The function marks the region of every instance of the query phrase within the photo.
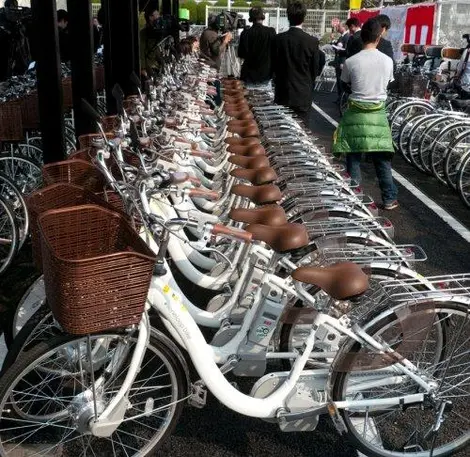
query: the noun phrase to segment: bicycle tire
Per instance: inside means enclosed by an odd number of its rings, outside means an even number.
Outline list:
[[[470,151],[466,156],[462,158],[462,162],[458,172],[457,187],[458,192],[461,199],[466,206],[470,208]]]
[[[0,174],[0,194],[9,204],[15,215],[15,219],[18,224],[19,241],[18,250],[22,247],[29,234],[29,213],[23,197],[21,193],[14,183],[8,177],[1,173]]]
[[[441,120],[444,116],[441,114],[430,114],[426,116],[420,121],[416,123],[414,127],[410,133],[409,140],[407,144],[407,155],[409,158],[411,164],[416,168],[425,174],[425,171],[419,161],[419,145],[420,144],[416,145],[416,141],[421,142],[424,137],[423,132],[423,127],[426,131],[427,126],[437,120]]]
[[[470,142],[467,146],[461,145],[459,148],[459,144],[463,142],[463,140],[470,140],[470,130],[469,130],[456,137],[452,142],[447,149],[445,157],[444,166],[444,170],[445,178],[447,183],[452,189],[457,190],[457,181],[458,173],[460,162],[462,158],[470,148]]]
[[[427,126],[423,133],[418,145],[417,159],[426,174],[434,175],[430,166],[432,147],[436,139],[446,128],[456,124],[452,118],[445,117],[436,119]]]
[[[400,128],[397,135],[396,143],[396,147],[406,161],[411,164],[411,160],[408,154],[408,147],[409,139],[415,125],[421,121],[426,118],[426,114],[419,114],[411,117],[401,124]]]
[[[4,174],[12,180],[23,195],[27,195],[39,188],[42,184],[42,173],[40,165],[26,157],[16,156],[12,157],[9,153],[0,153],[0,172]]]
[[[345,410],[340,410],[339,413],[347,430],[348,439],[359,451],[374,457],[397,457],[407,455],[418,457],[427,457],[431,454],[429,449],[423,449],[422,445],[426,443],[434,448],[432,453],[434,457],[443,457],[455,454],[466,447],[470,441],[470,434],[468,430],[452,444],[439,445],[435,447],[432,440],[423,440],[423,431],[415,429],[416,425],[423,426],[424,416],[418,419],[414,417],[413,434],[408,433],[409,427],[404,426],[406,421],[400,409],[398,422],[388,409],[384,418],[390,417],[393,423],[389,425],[385,424],[377,433],[380,438],[376,444],[366,442],[365,426],[362,431],[356,429],[353,420]],[[459,325],[451,324],[450,320],[459,315],[464,316],[468,322],[468,302],[456,299],[445,302],[439,301],[425,301],[401,304],[389,309],[382,308],[365,315],[359,323],[369,335],[377,334],[381,328],[388,329],[395,321],[400,328],[403,314],[408,312],[407,317],[414,314],[417,322],[423,319],[429,320],[429,316],[436,317],[440,328],[444,325],[450,327],[445,333],[445,344],[452,347],[451,340],[459,336],[453,326],[459,329]],[[353,362],[359,357],[360,364],[362,344],[348,339],[337,354],[331,370],[332,401],[340,401],[346,398],[346,385],[349,374],[354,373]],[[435,367],[432,365],[426,368],[428,376],[434,373],[448,374],[443,357],[447,356],[449,348],[444,348]],[[450,424],[450,428],[444,429],[445,423],[461,402],[454,401],[453,409],[446,414],[444,422],[440,424],[444,432],[440,431],[445,440],[450,430],[459,433],[463,424]],[[459,375],[453,375],[465,370],[459,362],[459,366],[451,368],[449,376],[453,378],[457,377],[455,381],[449,381],[451,394],[453,383],[458,383]],[[405,427],[403,431],[406,441],[401,440],[401,449],[396,444],[401,424]],[[428,337],[418,336],[421,330],[412,334],[418,341],[428,343]],[[405,353],[408,358],[418,356],[422,353],[416,349]],[[377,396],[382,392],[382,399],[389,393],[385,384],[382,390],[378,388]],[[428,410],[434,408],[438,401],[438,393],[436,393],[436,402],[428,406]],[[431,423],[436,420],[435,411],[430,411]],[[380,417],[380,410],[375,410],[374,417]],[[414,393],[418,390],[413,384],[410,389]],[[362,417],[368,420],[368,413],[362,413]],[[389,447],[395,447],[395,449],[384,449],[384,444]],[[423,409],[418,412],[424,415],[427,410]],[[420,441],[410,446],[411,440]],[[457,351],[462,349],[456,342]],[[461,397],[463,388],[458,391]],[[376,357],[376,361],[381,364],[380,359]],[[434,355],[431,348],[428,353]],[[399,395],[405,395],[401,389]],[[464,401],[465,409],[469,405]],[[408,410],[413,414],[413,407]],[[410,452],[413,447],[417,452]],[[366,352],[362,359],[368,356]],[[374,369],[380,369],[378,364]],[[373,418],[375,428],[377,424]],[[467,417],[466,412],[463,417]]]
[[[14,212],[6,201],[0,196],[0,225],[1,229],[0,236],[0,274],[4,273],[14,260],[19,244],[19,238],[18,229],[16,225]]]
[[[443,184],[447,185],[447,182],[445,178],[444,166],[445,162],[447,148],[454,138],[459,135],[467,129],[470,129],[470,123],[467,124],[463,123],[458,123],[447,127],[435,138],[431,147],[429,162],[429,166],[433,175]],[[447,140],[447,136],[451,137]],[[460,132],[459,129],[463,129]],[[456,133],[453,133],[455,129]]]
[[[38,378],[39,385],[33,388],[39,391],[43,383],[35,372],[42,370],[41,363],[47,362],[49,354],[57,353],[55,360],[61,360],[59,355],[63,355],[65,351],[71,351],[80,344],[86,347],[85,337],[79,337],[68,335],[60,335],[55,338],[40,343],[4,372],[0,382],[0,405],[10,407],[2,409],[0,420],[4,423],[14,424],[18,419],[23,426],[27,423],[30,433],[26,439],[22,434],[18,438],[19,442],[13,448],[20,448],[30,439],[32,444],[36,444],[41,434],[40,444],[45,439],[51,440],[47,445],[47,456],[52,457],[62,455],[71,440],[56,443],[55,434],[61,435],[64,422],[75,428],[75,432],[81,436],[84,432],[78,429],[78,423],[70,416],[74,413],[71,400],[77,396],[79,391],[85,389],[82,379],[78,379],[72,384],[74,373],[63,369],[42,395],[33,396],[26,411],[22,403],[15,402],[17,389],[21,389],[21,379],[28,384],[28,375],[33,379]],[[172,433],[181,415],[188,389],[186,373],[179,357],[158,333],[151,333],[145,354],[152,356],[151,363],[143,361],[142,371],[154,370],[149,379],[154,379],[155,387],[150,386],[139,378],[145,375],[139,371],[129,398],[134,400],[134,407],[127,410],[126,415],[137,415],[144,407],[136,408],[136,404],[149,404],[150,395],[156,396],[155,407],[159,404],[158,393],[163,389],[162,397],[167,390],[170,395],[158,415],[140,415],[140,429],[135,429],[133,433],[122,432],[134,437],[132,443],[137,447],[139,442],[149,443],[145,447],[138,449],[121,442],[122,449],[129,451],[122,454],[132,457],[153,455]],[[44,416],[33,416],[35,410],[41,412],[41,407],[46,401],[48,415],[52,415],[51,410],[55,404],[57,416],[65,416],[60,423],[52,421],[49,436],[43,436]],[[82,455],[86,457],[93,457],[97,455],[86,440],[77,440],[69,451],[71,455]],[[91,439],[98,442],[99,456],[114,455],[108,438],[100,439],[87,435]],[[114,331],[108,331],[91,337],[94,342],[98,337],[119,339],[130,338],[130,343],[135,342],[135,337]],[[6,456],[10,455],[5,451],[3,439],[10,447],[15,438],[3,430],[0,436],[0,453]],[[105,384],[111,391],[106,400],[108,402],[119,386],[119,375]],[[155,434],[155,439],[137,439],[141,434],[154,433],[155,422],[161,423],[162,430]],[[157,360],[168,371],[168,375],[161,375],[161,369],[154,368]],[[147,401],[139,402],[135,392],[144,389],[140,396],[147,395]],[[63,397],[52,394],[54,387],[68,393]],[[126,429],[130,419],[120,425],[121,430]],[[76,452],[77,443],[87,449]],[[150,405],[153,410],[154,401],[150,400]],[[34,409],[34,401],[39,403]],[[168,409],[168,417],[163,413]],[[53,428],[55,423],[59,429]],[[37,426],[37,432],[32,428]]]

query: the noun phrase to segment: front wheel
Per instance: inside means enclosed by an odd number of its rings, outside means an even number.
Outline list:
[[[394,369],[397,357],[387,358],[353,340],[345,343],[338,353],[332,368],[332,400],[337,401],[367,400],[371,405],[346,409],[340,411],[348,432],[349,439],[361,452],[374,457],[403,457],[403,454],[418,457],[442,457],[456,454],[467,446],[470,439],[470,421],[468,417],[468,409],[470,393],[470,362],[468,355],[470,348],[469,328],[470,318],[467,303],[455,301],[444,302],[429,301],[406,303],[384,311],[372,319],[367,315],[362,321],[362,327],[370,335],[377,335],[401,356],[405,357],[417,368],[421,378],[433,383],[435,387],[427,402],[406,408],[397,407],[384,410],[374,405],[375,400],[400,397],[423,392],[422,388],[408,376]],[[443,415],[438,414],[442,404],[448,404]],[[443,421],[438,425],[440,417]],[[437,433],[432,432],[437,427]]]
[[[137,339],[135,335],[110,331],[90,337],[91,351],[87,351],[88,338],[61,335],[47,341],[40,342],[6,371],[0,381],[0,455],[7,457],[14,456],[23,449],[34,450],[34,455],[46,457],[72,456],[95,457],[124,456],[131,457],[153,455],[172,432],[180,416],[187,393],[187,385],[184,370],[176,355],[161,339],[151,336],[138,373],[128,395],[128,403],[123,422],[109,437],[99,438],[90,433],[90,424],[95,416],[95,406],[99,414],[110,402],[121,386],[127,372]],[[94,396],[92,388],[94,377],[96,387]]]

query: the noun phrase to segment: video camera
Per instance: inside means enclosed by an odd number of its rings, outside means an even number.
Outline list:
[[[215,21],[219,31],[222,33],[232,32],[246,27],[246,20],[242,16],[235,12],[224,11],[216,16]]]

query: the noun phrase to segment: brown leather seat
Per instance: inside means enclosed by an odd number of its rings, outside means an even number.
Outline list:
[[[232,145],[241,145],[245,146],[257,144],[261,144],[261,143],[260,139],[255,137],[247,138],[232,137],[228,137],[223,141],[227,144]]]
[[[248,146],[240,145],[229,145],[227,149],[228,152],[237,155],[249,157],[253,157],[262,155],[266,155],[266,151],[265,151],[264,147],[259,144],[253,145],[246,145]]]
[[[228,128],[235,127],[243,127],[247,128],[248,127],[257,126],[257,125],[256,121],[252,119],[246,120],[233,119],[227,122],[227,126]]]
[[[255,124],[254,126],[250,126],[246,127],[242,126],[238,127],[232,127],[228,128],[228,131],[234,134],[236,134],[243,138],[254,137],[258,137],[260,136],[260,132],[257,126]]]
[[[255,186],[272,183],[277,180],[278,176],[276,172],[273,168],[269,167],[264,167],[262,168],[252,169],[248,169],[238,168],[230,172],[230,175],[234,177],[239,179],[243,179],[248,181]]]
[[[223,91],[224,96],[228,97],[239,98],[244,98],[246,92],[244,88],[231,88],[225,87],[224,86]]]
[[[248,157],[239,156],[233,155],[228,160],[229,162],[242,168],[249,169],[257,169],[262,168],[269,167],[269,161],[266,156]]]
[[[244,229],[253,235],[252,239],[265,242],[268,245],[275,251],[279,253],[285,253],[308,245],[309,241],[308,232],[304,225],[295,223],[288,223],[283,225],[274,227],[258,224],[253,224],[249,225]]]
[[[343,300],[361,295],[369,289],[369,278],[363,271],[359,265],[349,262],[344,262],[323,268],[313,267],[301,267],[296,269],[291,275],[294,280],[320,287],[324,291],[334,299]]]
[[[246,100],[243,95],[236,96],[230,95],[224,95],[223,98],[224,102],[228,104],[240,104],[244,102],[246,102]]]
[[[277,186],[269,184],[265,185],[255,186],[242,185],[240,184],[232,186],[231,193],[235,195],[248,198],[249,200],[258,205],[262,205],[274,203],[278,201],[283,197],[280,190]]]
[[[236,208],[232,208],[229,214],[229,216],[232,220],[249,224],[261,224],[269,226],[276,226],[285,225],[287,222],[286,214],[283,208],[277,205],[267,205],[262,207],[249,209]]]
[[[252,112],[248,109],[226,109],[225,111],[227,115],[233,118],[243,120],[249,120],[254,118],[254,116]]]

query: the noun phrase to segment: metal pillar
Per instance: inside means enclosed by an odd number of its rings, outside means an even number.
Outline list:
[[[94,70],[93,30],[92,25],[92,10],[90,0],[67,0],[67,7],[69,15],[69,22],[68,26],[71,39],[71,51],[72,83],[74,112],[75,128],[76,136],[88,133],[93,133],[97,131],[96,122],[88,116],[82,111],[81,102],[82,98],[86,100],[91,106],[96,107],[96,92]]]
[[[112,95],[112,90],[115,84],[119,84],[126,95],[136,94],[137,90],[130,80],[130,76],[136,69],[136,63],[138,59],[136,55],[136,49],[139,46],[134,42],[139,39],[135,34],[138,21],[138,4],[137,0],[122,0],[118,2],[114,0],[102,0],[102,7],[105,14],[104,35],[103,43],[104,49],[107,105],[109,114],[115,114],[117,110],[115,101]],[[137,68],[137,75],[140,71]]]
[[[56,0],[31,0],[31,7],[33,19],[33,27],[34,39],[41,43],[37,48],[37,56],[36,67],[41,133],[42,131],[43,156],[44,162],[49,163],[62,160],[66,157],[65,127],[64,126],[62,80],[60,62],[58,37]]]

